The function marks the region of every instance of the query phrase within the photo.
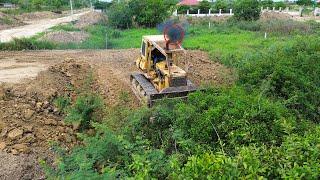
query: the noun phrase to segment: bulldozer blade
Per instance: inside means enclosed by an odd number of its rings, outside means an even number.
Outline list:
[[[152,107],[156,102],[164,98],[180,98],[184,99],[187,98],[188,94],[197,90],[197,87],[194,85],[188,80],[187,86],[174,87],[170,87],[165,89],[160,92],[158,92],[150,81],[141,73],[134,73],[130,75],[130,80],[132,84],[132,89],[135,94],[139,99],[140,101],[144,102],[149,106],[147,107]]]

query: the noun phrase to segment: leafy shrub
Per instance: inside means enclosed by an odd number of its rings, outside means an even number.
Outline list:
[[[168,18],[173,11],[172,7],[177,3],[174,1],[168,0],[162,1],[164,0],[143,0],[145,1],[137,0],[131,0],[129,1],[120,1],[119,3],[115,3],[110,7],[108,11],[109,21],[111,25],[117,28],[121,28],[122,29],[131,27],[133,22],[138,24],[139,26],[146,27],[154,27],[158,24],[162,22],[167,18]]]
[[[228,151],[233,151],[235,147],[254,143],[275,144],[280,143],[284,134],[283,128],[281,124],[283,118],[288,116],[284,107],[278,103],[273,103],[258,95],[247,94],[239,87],[228,90],[212,90],[205,93],[200,92],[191,94],[187,103],[179,103],[175,101],[166,102],[154,108],[152,113],[148,113],[142,117],[138,124],[135,126],[138,131],[143,132],[144,136],[152,142],[155,147],[160,148],[165,148],[167,151],[180,150],[175,148],[184,146],[182,141],[189,140],[195,143],[208,145],[214,149],[221,149],[221,142]]]
[[[108,17],[108,21],[112,27],[123,29],[132,27],[132,15],[129,9],[131,9],[130,8],[127,2],[123,1],[118,2],[120,3],[113,3],[107,12]]]
[[[235,18],[239,19],[240,20],[247,20],[245,21],[252,20],[258,20],[260,16],[260,12],[261,10],[259,5],[259,1],[257,0],[238,0],[240,1],[236,1],[234,7],[234,14]]]
[[[275,2],[274,5],[275,8],[278,9],[281,7],[283,11],[286,7],[286,3],[281,1],[279,2]]]
[[[98,96],[94,94],[84,94],[79,96],[78,96],[73,105],[68,110],[67,115],[65,119],[66,122],[71,123],[76,123],[80,125],[80,129],[86,129],[91,126],[90,125],[92,122],[97,121],[95,114],[96,112],[100,112],[103,108],[103,101],[100,96]]]
[[[272,8],[274,6],[274,2],[271,0],[262,0],[260,3],[261,6],[265,8],[264,9],[267,7]]]
[[[319,134],[320,128],[316,127],[315,132],[309,132],[302,136],[299,136],[294,134],[287,136],[284,142],[278,147],[274,147],[268,148],[264,146],[257,147],[257,146],[242,147],[238,150],[238,154],[234,156],[229,156],[219,152],[214,153],[209,152],[192,156],[188,158],[188,162],[181,168],[177,168],[172,172],[171,176],[174,179],[231,179],[235,178],[246,179],[246,178],[253,179],[271,179],[275,178],[292,179],[318,179],[320,171],[320,153],[319,148],[320,138]]]
[[[204,1],[200,1],[198,7],[199,8],[201,13],[208,13],[210,8],[211,8],[211,3],[206,0],[202,0]]]
[[[312,5],[313,1],[309,0],[297,0],[296,4],[300,5],[301,6],[305,6]]]
[[[226,12],[227,11],[228,3],[226,0],[219,0],[215,1],[215,2],[213,6],[213,9],[217,12],[219,12],[219,8],[220,9],[224,12]]]
[[[60,112],[66,112],[67,108],[71,103],[71,99],[69,97],[61,96],[57,98],[54,101],[55,106],[59,109]]]
[[[320,44],[319,43],[319,38],[314,37],[310,38],[298,38],[293,45],[280,46],[269,50],[268,52],[261,52],[246,59],[240,68],[239,73],[240,79],[239,83],[244,84],[249,89],[260,89],[265,94],[270,97],[281,100],[285,106],[289,108],[301,118],[305,118],[319,122],[320,116],[320,102],[318,97],[320,97],[320,79],[318,74],[320,73],[320,65],[318,60],[320,56],[319,51]]]

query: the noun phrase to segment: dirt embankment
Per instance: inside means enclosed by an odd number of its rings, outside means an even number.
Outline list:
[[[40,168],[38,162],[39,159],[46,159],[50,161],[54,156],[50,150],[50,141],[58,142],[67,147],[71,147],[78,142],[75,135],[76,130],[71,126],[67,126],[63,121],[63,117],[53,104],[53,100],[60,95],[69,94],[72,98],[73,92],[71,87],[75,87],[79,86],[89,72],[94,72],[96,87],[104,98],[105,102],[108,106],[113,106],[117,104],[122,94],[126,92],[129,96],[128,106],[133,108],[139,106],[139,103],[132,92],[130,86],[129,75],[133,72],[138,71],[134,64],[134,60],[139,54],[139,49],[130,49],[126,50],[88,50],[66,51],[52,51],[0,52],[0,74],[8,70],[13,70],[16,68],[25,68],[15,73],[25,72],[28,76],[27,69],[36,66],[44,68],[30,74],[29,79],[25,79],[17,74],[6,74],[0,81],[5,83],[0,86],[0,175],[6,179],[21,179],[25,178],[30,179],[43,178],[43,173]],[[233,77],[231,70],[218,63],[211,62],[206,53],[199,51],[188,51],[181,59],[181,67],[188,71],[189,78],[197,85],[206,84],[227,84],[231,82],[227,77]]]
[[[51,66],[48,70],[40,72],[38,76],[33,80],[25,80],[25,82],[18,84],[2,84],[0,87],[0,143],[1,156],[8,159],[9,162],[1,161],[0,175],[4,175],[4,177],[9,179],[14,178],[18,179],[25,178],[29,179],[41,178],[43,175],[37,164],[39,159],[48,159],[49,161],[54,157],[50,149],[50,142],[58,142],[69,149],[77,143],[74,127],[66,125],[61,114],[55,106],[53,102],[56,97],[66,94],[73,96],[73,92],[72,87],[77,88],[85,79],[91,68],[88,64],[70,60]],[[27,159],[29,162],[22,162]],[[11,155],[17,155],[15,158]],[[8,170],[12,167],[14,169]]]
[[[44,40],[49,41],[56,43],[80,43],[84,41],[89,38],[89,34],[85,32],[82,31],[78,32],[71,32],[63,31],[59,31],[57,32],[49,32],[44,35],[45,36],[40,39]]]
[[[25,23],[19,19],[13,16],[8,15],[1,12],[0,13],[0,30],[11,28],[13,27],[25,25]]]
[[[81,29],[82,29],[91,25],[99,24],[100,23],[104,23],[104,25],[107,21],[107,16],[102,13],[98,12],[91,12],[85,15],[86,16],[81,16],[77,22],[75,23],[75,27]]]

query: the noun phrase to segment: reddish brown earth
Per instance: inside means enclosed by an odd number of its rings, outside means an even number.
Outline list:
[[[77,138],[75,134],[77,130],[75,127],[67,125],[63,122],[63,117],[54,105],[53,100],[57,97],[64,94],[69,94],[72,98],[73,92],[70,87],[80,87],[91,71],[93,73],[96,86],[92,88],[101,94],[108,106],[115,106],[119,101],[121,94],[127,93],[131,100],[127,105],[130,107],[136,107],[140,104],[131,91],[129,79],[129,75],[133,72],[137,70],[133,62],[139,53],[139,49],[129,49],[127,50],[87,50],[65,51],[40,51],[10,52],[0,52],[0,171],[0,179],[34,179],[43,178],[44,176],[38,164],[40,159],[51,160],[55,157],[50,149],[50,142],[57,142],[68,148],[70,148],[77,144]],[[190,79],[197,85],[205,84],[216,85],[233,83],[232,71],[220,64],[210,61],[206,53],[199,51],[188,51],[180,58],[180,66],[186,70]]]

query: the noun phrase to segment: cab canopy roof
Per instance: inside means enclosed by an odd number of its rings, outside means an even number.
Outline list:
[[[184,50],[181,45],[173,44],[169,44],[169,50],[166,49],[166,41],[164,37],[164,35],[146,35],[148,36],[143,36],[143,39],[146,41],[150,42],[155,47],[161,51],[164,52],[168,53],[173,52],[180,52],[184,51]]]

